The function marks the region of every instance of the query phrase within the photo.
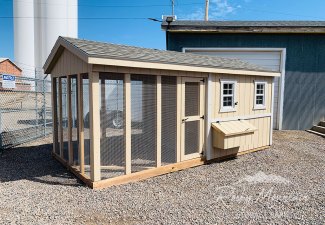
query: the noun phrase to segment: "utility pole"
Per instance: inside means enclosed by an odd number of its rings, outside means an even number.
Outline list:
[[[171,0],[172,2],[172,16],[174,16],[174,10],[175,0]]]
[[[205,11],[205,21],[208,21],[208,17],[209,5],[209,0],[206,0]]]

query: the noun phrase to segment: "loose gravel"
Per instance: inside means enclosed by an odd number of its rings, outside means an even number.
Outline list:
[[[273,134],[274,139],[272,147],[266,150],[241,156],[235,159],[189,169],[134,183],[109,188],[102,190],[92,190],[86,187],[50,156],[51,144],[51,137],[27,144],[5,151],[0,158],[0,224],[7,224],[157,224],[258,224],[262,223],[271,224],[324,224],[325,218],[325,139],[303,131],[278,131]]]

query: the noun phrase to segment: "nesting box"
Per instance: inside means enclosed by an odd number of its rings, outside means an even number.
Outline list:
[[[212,123],[213,131],[213,147],[221,149],[228,149],[232,148],[239,147],[242,145],[244,145],[247,140],[246,138],[251,136],[250,135],[252,134],[258,129],[248,122],[244,120],[237,120],[239,121],[234,121],[220,122]]]

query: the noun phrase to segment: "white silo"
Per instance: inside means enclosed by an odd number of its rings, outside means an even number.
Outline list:
[[[42,4],[38,4],[41,9],[41,18],[47,18],[41,20],[41,36],[42,48],[40,64],[41,68],[43,66],[52,48],[56,41],[59,36],[74,37],[78,37],[78,24],[77,19],[78,15],[77,8],[78,0],[41,0]]]
[[[30,68],[32,67],[37,70],[37,77],[43,77],[43,72],[42,68],[55,42],[59,36],[74,37],[78,37],[78,0],[27,0],[23,1],[19,0],[14,0],[14,29],[15,61],[20,65],[22,65],[23,71],[26,67],[26,73],[23,72],[24,75],[30,76]],[[26,38],[26,33],[28,33],[28,38]]]
[[[34,39],[35,35],[34,24],[34,1],[32,0],[18,1],[20,0],[13,0],[14,24],[14,54],[16,63],[23,69],[22,76],[34,77],[35,63],[35,53],[34,48],[35,50],[34,43],[35,43]]]

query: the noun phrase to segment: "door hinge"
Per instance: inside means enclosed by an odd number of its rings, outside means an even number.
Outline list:
[[[203,80],[199,80],[204,83],[205,81],[205,79],[201,79]]]

